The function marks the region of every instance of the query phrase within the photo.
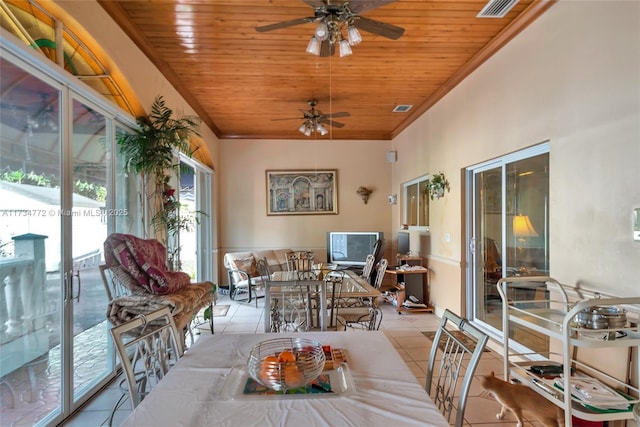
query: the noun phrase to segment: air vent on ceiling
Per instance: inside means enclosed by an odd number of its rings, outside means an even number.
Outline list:
[[[406,112],[410,110],[412,106],[413,105],[397,105],[393,110],[393,112]]]
[[[482,18],[501,18],[505,16],[518,1],[519,0],[489,0],[489,1],[478,14],[477,17]]]

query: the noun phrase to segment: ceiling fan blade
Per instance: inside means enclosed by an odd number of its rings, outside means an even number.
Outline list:
[[[342,123],[326,119],[327,118],[321,118],[317,121],[323,124],[326,124],[336,128],[341,128],[345,126],[344,123]]]
[[[274,30],[288,27],[307,23],[315,21],[316,17],[304,17],[306,18],[301,18],[293,20],[276,23],[258,27],[254,28],[259,32],[266,32]]]
[[[305,118],[303,117],[290,117],[288,118],[278,118],[272,119],[272,121],[276,121],[293,120],[305,120]]]
[[[335,51],[335,45],[331,44],[329,40],[325,40],[321,42],[320,51],[320,57],[326,57],[334,55]]]
[[[334,113],[324,114],[324,117],[329,118],[335,118],[346,117],[350,117],[350,113],[346,112],[338,112]]]
[[[399,39],[404,33],[404,28],[378,21],[368,18],[360,16],[355,20],[354,24],[358,29],[366,31],[370,33],[377,34],[393,40]]]
[[[398,0],[349,0],[349,7],[352,12],[359,14],[397,1]]]
[[[321,0],[303,0],[303,2],[310,6],[314,8],[318,8],[326,6],[326,2]]]

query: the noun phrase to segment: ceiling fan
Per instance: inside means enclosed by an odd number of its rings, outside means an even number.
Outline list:
[[[313,131],[325,136],[329,132],[324,125],[332,126],[338,128],[342,128],[344,123],[334,121],[333,118],[349,117],[351,113],[345,112],[340,112],[325,114],[316,107],[319,101],[312,99],[307,101],[311,109],[307,110],[299,109],[303,113],[303,117],[298,117],[274,119],[274,121],[283,120],[302,119],[303,122],[298,129],[299,131],[309,137]]]
[[[314,8],[314,16],[302,18],[256,27],[256,31],[265,32],[297,25],[314,22],[319,24],[307,47],[307,52],[321,56],[330,56],[334,54],[337,44],[340,56],[346,56],[352,54],[350,46],[358,44],[363,40],[358,30],[361,30],[395,40],[401,37],[405,30],[400,27],[361,16],[358,14],[396,1],[398,0],[302,0],[308,5]],[[343,35],[343,28],[346,28],[347,39]]]

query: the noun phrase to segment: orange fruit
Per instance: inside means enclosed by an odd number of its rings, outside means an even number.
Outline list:
[[[282,363],[292,363],[296,362],[296,357],[294,353],[290,351],[286,350],[285,350],[281,352],[280,353],[278,357],[278,361]]]
[[[283,373],[285,384],[289,387],[293,387],[293,388],[301,386],[304,381],[303,375],[296,364],[288,364],[284,365],[283,369]]]
[[[261,361],[259,377],[263,382],[267,382],[278,379],[279,373],[279,364],[278,357],[274,356],[266,356]]]

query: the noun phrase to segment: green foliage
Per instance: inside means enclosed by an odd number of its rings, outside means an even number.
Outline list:
[[[42,174],[38,174],[31,172],[25,174],[22,170],[12,171],[8,170],[1,173],[0,176],[0,181],[44,187],[55,188],[58,184],[53,180],[56,178],[50,178]],[[74,193],[83,195],[96,201],[104,203],[106,200],[107,191],[105,187],[101,185],[78,180],[74,184]]]
[[[30,172],[25,174],[21,169],[17,171],[7,171],[3,172],[0,176],[0,180],[15,183],[31,185],[45,187],[53,187],[51,179],[43,175]]]
[[[164,177],[168,170],[180,167],[175,162],[173,150],[176,149],[190,156],[192,152],[190,148],[189,137],[199,134],[198,128],[201,120],[194,116],[185,116],[181,118],[173,118],[173,110],[167,107],[162,96],[157,96],[152,106],[151,114],[137,118],[138,129],[131,133],[121,135],[118,139],[120,150],[127,160],[127,170],[131,172],[151,174],[160,177]]]
[[[83,195],[97,201],[102,202],[106,202],[106,198],[107,192],[105,187],[97,184],[80,181],[79,180],[74,183],[74,192],[78,194]]]
[[[433,175],[432,175],[427,183],[427,186],[431,201],[432,199],[438,198],[444,195],[444,190],[450,191],[450,186],[448,181],[445,177],[444,173],[442,171]]]

